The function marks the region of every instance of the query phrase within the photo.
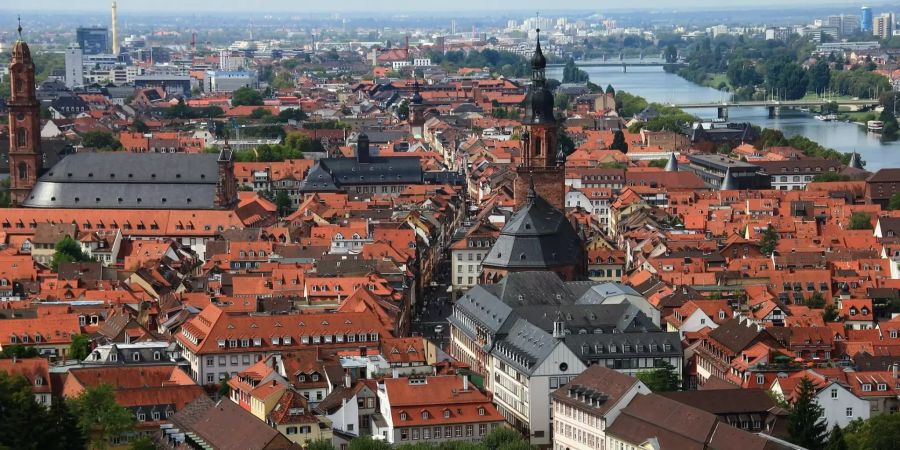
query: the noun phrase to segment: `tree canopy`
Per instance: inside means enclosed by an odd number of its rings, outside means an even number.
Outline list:
[[[241,106],[245,105],[250,106],[261,106],[264,104],[262,95],[257,90],[247,87],[243,87],[236,90],[232,93],[232,98],[231,100],[232,106]]]
[[[37,403],[31,389],[31,383],[22,376],[12,376],[4,372],[0,372],[0,448],[22,450],[61,450],[82,449],[85,445],[84,437],[77,425],[77,420],[69,410],[67,403],[58,398],[52,402],[49,409]]]
[[[51,261],[51,267],[53,271],[57,271],[60,263],[67,262],[79,262],[90,261],[90,257],[83,252],[81,246],[76,240],[69,236],[67,236],[55,244],[55,252]]]
[[[762,237],[760,243],[760,250],[763,254],[767,256],[771,256],[775,252],[779,238],[779,236],[777,232],[770,223],[767,228]]]
[[[635,377],[645,384],[652,392],[667,392],[680,390],[681,386],[681,382],[680,377],[674,366],[664,361],[661,366],[651,370],[645,370],[639,371]]]
[[[105,131],[88,131],[82,135],[82,145],[87,148],[91,148],[101,150],[119,150],[122,146],[119,140],[113,133]]]
[[[856,212],[851,215],[849,224],[848,229],[853,230],[858,230],[873,229],[871,221],[871,217],[869,214],[862,212]]]
[[[95,386],[88,387],[76,397],[70,401],[72,410],[82,431],[90,438],[90,447],[94,449],[106,449],[111,438],[131,430],[134,423],[134,417],[129,411],[116,403],[112,385],[103,383]]]
[[[824,410],[817,402],[815,396],[815,387],[809,378],[803,377],[799,383],[797,397],[792,406],[788,418],[788,430],[791,443],[810,449],[822,448],[825,444],[827,425],[823,417]]]

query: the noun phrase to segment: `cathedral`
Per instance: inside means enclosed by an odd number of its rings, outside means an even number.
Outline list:
[[[21,25],[9,68],[11,83],[11,96],[8,101],[9,119],[9,163],[11,204],[15,207],[46,208],[139,209],[228,209],[237,205],[237,189],[231,149],[225,148],[218,154],[187,154],[107,152],[85,152],[68,155],[52,167],[42,173],[43,162],[40,135],[40,105],[36,97],[35,68],[27,43],[21,39]]]
[[[517,176],[514,188],[516,211],[502,229],[496,241],[482,263],[482,271],[480,279],[482,283],[495,283],[511,272],[538,271],[552,271],[565,281],[582,280],[586,274],[585,256],[581,238],[565,215],[564,197],[565,193],[564,178],[565,154],[558,145],[558,126],[554,113],[554,101],[552,92],[547,88],[545,75],[546,61],[541,49],[539,36],[531,62],[532,68],[532,84],[526,99],[526,110],[525,131],[522,136],[523,158],[521,164],[515,168]]]

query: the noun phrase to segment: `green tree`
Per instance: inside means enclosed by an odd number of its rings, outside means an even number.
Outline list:
[[[69,450],[80,449],[84,449],[86,444],[85,436],[78,424],[78,418],[72,413],[68,402],[60,398],[54,398],[48,413],[48,428],[44,430],[46,435],[51,437],[55,440],[56,448]]]
[[[815,396],[815,386],[809,378],[803,377],[799,383],[797,397],[792,406],[788,418],[789,441],[797,445],[810,449],[818,449],[824,446],[828,426],[823,418],[823,409],[817,402]]]
[[[873,228],[871,221],[871,217],[869,214],[862,212],[856,212],[851,215],[849,224],[848,229],[853,230],[864,230]]]
[[[825,307],[826,303],[824,296],[818,292],[814,292],[806,303],[807,306],[814,309],[821,309]]]
[[[821,59],[809,69],[809,91],[820,94],[827,90],[830,84],[831,72],[828,62],[822,59]]]
[[[11,206],[11,198],[9,189],[11,183],[10,178],[5,178],[7,179],[0,180],[0,208],[7,208]]]
[[[376,440],[369,436],[362,436],[351,440],[348,446],[348,450],[391,450],[391,445],[382,440]]]
[[[896,117],[891,109],[884,108],[880,114],[879,120],[883,122],[882,138],[889,140],[893,140],[897,138],[900,133],[900,126],[898,126],[898,122]]]
[[[892,194],[892,195],[889,200],[888,204],[887,209],[892,211],[895,210],[900,210],[900,192],[899,192]]]
[[[68,357],[73,360],[82,361],[87,358],[91,351],[91,342],[89,336],[84,334],[72,335],[72,341],[70,344]]]
[[[80,244],[71,237],[67,236],[55,244],[55,252],[51,261],[51,267],[53,271],[57,271],[60,263],[67,262],[78,262],[89,261],[90,259],[82,250]]]
[[[271,116],[273,114],[269,110],[261,107],[259,108],[255,108],[251,113],[249,116],[250,119],[261,119],[267,116]]]
[[[900,414],[881,414],[864,421],[857,419],[848,424],[843,431],[844,438],[850,450],[892,450],[897,448],[897,443],[900,442]]]
[[[247,87],[243,87],[236,90],[232,93],[232,98],[231,100],[232,106],[240,106],[244,105],[255,106],[261,106],[264,104],[262,96],[257,90]]]
[[[823,450],[850,450],[844,437],[843,432],[840,426],[834,425],[831,432],[829,434],[827,442]]]
[[[336,450],[331,440],[322,439],[318,439],[308,443],[305,450]]]
[[[589,75],[585,71],[580,69],[577,67],[573,58],[569,58],[566,62],[563,71],[562,83],[584,83],[589,81]]]
[[[763,254],[767,256],[771,256],[775,252],[779,238],[779,236],[777,232],[770,223],[767,228],[762,237],[760,243],[760,250]]]
[[[661,366],[651,370],[644,370],[640,371],[636,374],[636,378],[643,382],[652,392],[667,392],[680,390],[681,384],[680,378],[674,366],[665,361]]]
[[[0,353],[0,359],[10,359],[14,357],[22,359],[35,357],[39,356],[39,352],[37,348],[31,346],[27,346],[15,344],[10,345],[5,345]]]
[[[817,175],[813,177],[813,182],[829,182],[846,181],[850,178],[845,175],[841,175],[837,173],[833,172],[822,173]]]
[[[116,403],[114,391],[111,385],[103,383],[95,386],[88,387],[71,401],[71,410],[78,419],[78,424],[82,430],[89,438],[91,449],[106,449],[112,437],[117,436],[129,431],[133,428],[134,418],[130,412]]]
[[[293,206],[292,201],[286,190],[280,189],[282,190],[278,190],[274,201],[280,216],[284,217],[290,214],[293,210]]]
[[[306,119],[307,115],[301,109],[297,108],[290,108],[280,111],[278,115],[278,118],[285,122],[290,120],[301,121]]]
[[[88,131],[82,137],[82,144],[87,148],[92,148],[102,150],[117,150],[121,148],[121,142],[111,132],[101,131]]]
[[[624,134],[622,130],[616,130],[613,136],[613,142],[609,145],[609,149],[618,150],[623,153],[627,153],[628,149],[628,145],[625,139]]]
[[[226,374],[224,378],[220,381],[219,386],[217,392],[220,398],[228,398],[231,392],[231,388],[228,382],[230,379],[230,375]]]
[[[486,450],[498,450],[511,443],[524,442],[524,437],[515,430],[509,427],[500,426],[490,431],[482,440],[482,444]]]
[[[139,133],[146,133],[150,132],[150,128],[146,125],[146,123],[139,119],[134,119],[132,123],[132,130]]]
[[[648,166],[650,167],[661,168],[665,168],[669,160],[665,159],[657,159],[649,162]]]
[[[678,57],[678,53],[677,49],[674,45],[670,44],[666,48],[664,52],[664,58],[667,63],[673,63],[677,61]]]
[[[611,84],[608,84],[608,85],[605,90],[605,93],[608,94],[616,95],[616,91],[615,90]]]
[[[35,401],[30,382],[22,376],[12,376],[4,372],[0,372],[0,448],[35,450],[47,448],[58,448],[49,440],[53,437],[48,437],[44,428],[49,425],[46,409]]]
[[[410,111],[409,102],[404,100],[398,105],[396,110],[397,116],[399,120],[405,120],[409,117]]]
[[[840,320],[840,316],[838,308],[833,304],[829,304],[824,307],[823,312],[823,320],[826,322],[837,322]]]

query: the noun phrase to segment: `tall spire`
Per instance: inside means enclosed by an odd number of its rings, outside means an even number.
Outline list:
[[[21,16],[19,16],[17,17],[18,25],[17,29],[18,35],[18,40],[21,41],[22,39],[22,31],[21,20]]]
[[[851,156],[848,166],[849,167],[857,169],[864,170],[863,163],[861,159],[856,151],[854,151]]]

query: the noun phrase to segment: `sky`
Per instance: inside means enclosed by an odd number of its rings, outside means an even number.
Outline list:
[[[478,10],[595,10],[601,12],[607,10],[649,8],[657,9],[680,10],[700,8],[752,8],[788,5],[795,7],[806,5],[857,7],[867,2],[832,0],[725,0],[636,0],[629,2],[622,2],[605,0],[392,0],[377,2],[369,0],[153,0],[118,0],[119,13],[155,11],[166,14],[174,14],[180,11],[255,12],[355,12],[371,11],[377,8],[387,12],[408,11],[424,12]],[[39,0],[26,3],[21,12],[33,11],[50,12],[78,12],[108,10],[111,0]],[[5,5],[0,10],[18,12],[16,8]]]

